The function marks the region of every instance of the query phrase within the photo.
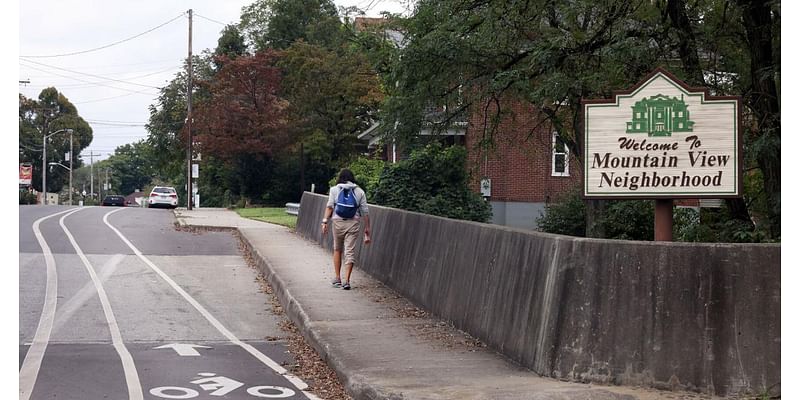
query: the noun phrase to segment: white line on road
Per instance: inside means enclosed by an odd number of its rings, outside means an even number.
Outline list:
[[[239,339],[219,321],[202,305],[198,302],[165,273],[152,262],[137,248],[117,229],[108,222],[108,218],[111,214],[125,210],[124,207],[110,212],[104,216],[103,220],[137,256],[187,301],[211,323],[214,327],[234,344],[242,348],[264,364],[287,379],[306,395],[310,400],[320,400],[316,395],[306,391],[308,385],[299,378],[290,373],[279,364],[261,352],[251,345],[243,342]]]
[[[80,210],[80,208],[62,217],[59,222],[60,225],[85,266],[94,284],[101,302],[102,308],[108,324],[113,346],[119,355],[122,363],[128,389],[129,399],[134,400],[143,400],[143,394],[137,370],[131,354],[125,346],[115,317],[113,312],[107,295],[103,286],[94,269],[86,256],[78,245],[73,236],[64,224],[64,220],[72,214]]]
[[[34,234],[42,250],[45,259],[47,276],[44,303],[43,308],[35,334],[19,372],[19,392],[20,400],[29,400],[37,379],[43,357],[48,344],[53,325],[57,302],[57,273],[55,260],[52,253],[39,228],[41,222],[52,217],[69,212],[70,209],[43,217],[35,221],[32,226]]]

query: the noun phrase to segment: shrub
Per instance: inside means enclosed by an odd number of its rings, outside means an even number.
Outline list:
[[[469,177],[465,169],[466,151],[463,147],[455,146],[444,148],[437,142],[412,152],[409,158],[384,168],[374,193],[373,202],[381,205],[450,218],[486,222],[491,218],[491,205],[468,187]]]
[[[364,157],[359,157],[352,162],[347,168],[353,172],[356,182],[367,194],[368,201],[373,201],[370,199],[376,189],[382,172],[384,168],[385,162],[381,160]],[[336,184],[338,176],[338,170],[336,174],[329,182],[329,186],[332,187]]]
[[[598,220],[608,239],[641,240],[653,240],[654,235],[653,218],[653,202],[644,200],[625,200],[623,201],[608,201],[605,210]],[[537,221],[539,231],[581,237],[585,237],[586,215],[586,206],[580,192],[576,190],[568,193],[557,202],[547,205],[544,213]]]
[[[19,204],[26,204],[28,205],[33,204],[37,204],[37,196],[33,193],[29,192],[26,190],[20,190],[19,193]]]

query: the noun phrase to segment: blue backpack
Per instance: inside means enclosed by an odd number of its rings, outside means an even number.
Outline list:
[[[349,219],[354,217],[359,207],[354,190],[350,188],[342,188],[338,195],[334,211],[339,216],[345,219]]]

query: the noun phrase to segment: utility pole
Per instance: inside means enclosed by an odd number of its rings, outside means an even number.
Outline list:
[[[101,154],[102,153],[95,154],[90,149],[90,153],[88,155],[90,158],[90,198],[94,198],[93,185],[94,180],[93,177],[93,156],[100,156]]]
[[[70,139],[69,162],[70,162],[69,177],[69,206],[73,205],[73,177],[73,130],[69,128]]]
[[[193,195],[192,190],[192,150],[193,145],[192,124],[192,106],[193,78],[192,55],[192,9],[188,9],[189,26],[188,51],[188,73],[187,102],[187,125],[188,139],[186,155],[187,165],[186,173],[187,171],[187,210],[192,210],[192,200]]]

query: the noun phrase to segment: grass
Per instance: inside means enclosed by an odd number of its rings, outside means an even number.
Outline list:
[[[294,229],[296,229],[297,217],[286,213],[286,209],[281,207],[266,207],[264,208],[246,208],[236,209],[236,212],[242,217],[284,226]]]

